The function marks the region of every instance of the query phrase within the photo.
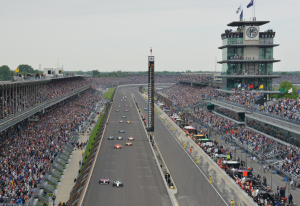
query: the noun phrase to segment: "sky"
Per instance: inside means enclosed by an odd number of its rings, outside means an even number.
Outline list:
[[[140,0],[44,0],[0,0],[1,4],[0,9],[1,36],[0,43],[0,65],[7,65],[12,69],[16,69],[19,64],[28,64],[35,69],[44,68],[57,68],[59,58],[59,66],[63,65],[65,71],[81,70],[86,71],[97,70],[101,72],[118,71],[147,71],[147,58],[150,54],[150,47],[153,47],[153,54],[155,58],[155,71],[215,71],[215,58],[220,61],[222,53],[218,47],[222,45],[221,35],[227,28],[228,23],[239,20],[239,15],[235,13],[240,4],[244,10],[244,19],[249,20],[252,15],[252,8],[247,9],[246,7],[250,0],[154,0],[150,1]],[[274,71],[300,71],[297,64],[299,43],[300,1],[294,0],[277,1],[271,0],[254,0],[256,4],[256,20],[270,20],[269,24],[262,26],[261,30],[273,29],[277,33],[274,42],[281,45],[274,48],[274,58],[282,61],[274,64]],[[221,71],[221,65],[218,63],[216,71]]]

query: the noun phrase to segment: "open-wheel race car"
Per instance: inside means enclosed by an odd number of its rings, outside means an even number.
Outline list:
[[[100,177],[99,184],[109,184],[109,178],[105,177],[101,178]]]
[[[113,147],[116,149],[122,149],[122,145],[118,144],[117,144]]]
[[[119,180],[114,180],[113,183],[113,187],[123,187],[123,181]]]

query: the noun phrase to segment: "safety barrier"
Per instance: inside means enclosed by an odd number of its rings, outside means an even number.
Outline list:
[[[84,198],[84,196],[88,186],[89,180],[91,176],[96,160],[98,153],[100,149],[102,138],[104,134],[106,128],[106,124],[111,110],[111,104],[108,104],[108,107],[104,115],[105,115],[101,125],[98,131],[98,133],[91,149],[89,156],[88,156],[86,161],[82,165],[83,167],[78,177],[75,185],[71,191],[70,193],[70,197],[67,203],[67,205],[72,206],[82,205],[81,204]],[[114,99],[116,91],[115,89],[112,99]]]

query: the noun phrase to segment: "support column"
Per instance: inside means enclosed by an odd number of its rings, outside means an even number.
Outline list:
[[[3,119],[5,114],[4,113],[4,100],[5,102],[4,97],[4,89],[5,88],[1,87],[2,97],[2,115]]]
[[[24,111],[26,109],[27,101],[28,101],[27,94],[27,85],[25,85],[24,88],[25,95],[24,102]]]
[[[8,107],[8,99],[7,101],[8,98],[8,94],[7,96],[8,91],[7,90],[7,86],[6,88],[6,118],[7,116],[8,110],[7,105]]]
[[[15,94],[14,96],[15,90],[14,92],[15,88],[13,83],[12,92],[12,113],[15,114]]]
[[[10,84],[9,93],[9,116],[11,113],[11,107],[12,109],[11,102],[11,94],[12,96],[11,91],[11,86]]]
[[[19,106],[19,100],[18,95],[19,97],[18,83],[16,86],[16,113],[18,113],[18,106],[19,108],[18,104]]]

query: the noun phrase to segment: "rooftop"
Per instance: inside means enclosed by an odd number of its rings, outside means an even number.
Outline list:
[[[217,62],[217,63],[221,64],[226,63],[269,63],[280,62],[280,60],[270,59],[253,59],[255,60],[249,59],[231,59],[229,60],[225,60]]]
[[[260,26],[268,23],[271,21],[236,21],[232,22],[226,25],[229,26],[233,27],[242,26]]]
[[[270,117],[267,116],[262,113],[262,114],[257,113],[254,113],[250,114],[246,114],[246,117],[249,117],[259,121],[262,122],[284,129],[288,131],[294,132],[294,133],[298,134],[300,133],[300,129],[299,125],[288,122],[287,121],[274,118]]]
[[[218,49],[228,48],[239,47],[275,47],[280,45],[278,44],[229,44],[227,45],[226,45],[218,47]]]

